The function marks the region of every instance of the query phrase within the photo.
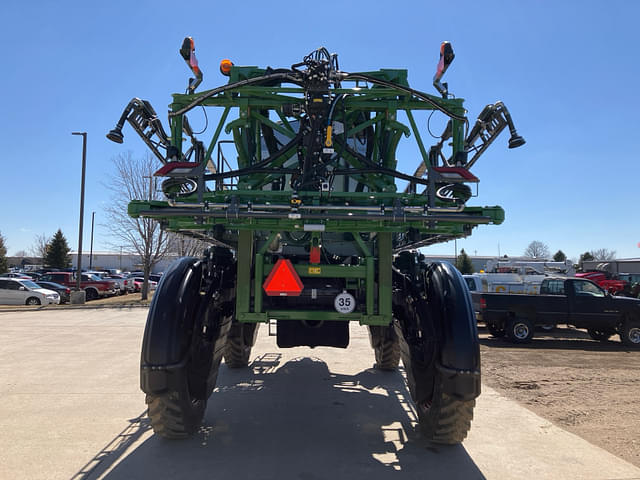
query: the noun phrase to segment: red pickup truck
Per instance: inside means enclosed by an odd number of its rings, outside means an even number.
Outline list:
[[[86,293],[86,300],[92,300],[103,297],[114,295],[118,293],[112,282],[100,279],[94,275],[82,273],[80,286]],[[71,288],[77,286],[77,278],[75,273],[69,272],[51,272],[43,275],[40,279],[42,281],[49,281],[58,283]]]
[[[613,295],[625,295],[630,289],[629,283],[623,280],[612,278],[608,272],[596,271],[588,271],[590,272],[576,273],[574,277],[587,279],[592,281]]]

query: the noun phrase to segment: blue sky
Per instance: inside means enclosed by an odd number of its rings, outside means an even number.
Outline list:
[[[600,248],[615,250],[619,257],[640,257],[640,161],[634,141],[639,137],[640,78],[638,62],[640,1],[583,2],[510,2],[506,1],[412,2],[184,2],[25,2],[3,1],[0,10],[3,26],[0,34],[3,64],[0,87],[3,93],[0,138],[4,150],[0,226],[10,254],[30,248],[36,234],[51,235],[60,227],[73,249],[77,248],[81,152],[81,138],[70,135],[72,131],[88,131],[88,142],[84,248],[89,246],[91,211],[96,211],[94,250],[107,250],[109,229],[104,223],[103,207],[111,200],[103,182],[114,171],[110,159],[127,149],[140,156],[147,148],[127,125],[124,146],[109,142],[104,135],[113,127],[127,102],[136,95],[152,102],[164,122],[171,93],[184,91],[189,73],[178,51],[184,36],[193,36],[204,79],[200,91],[226,82],[218,73],[219,60],[230,57],[236,65],[289,66],[320,45],[340,54],[340,66],[347,71],[407,67],[412,87],[436,94],[431,84],[441,40],[451,40],[457,57],[444,77],[452,93],[465,99],[471,123],[485,104],[503,99],[527,144],[516,150],[507,150],[508,135],[504,132],[472,170],[480,178],[479,197],[471,200],[470,205],[502,205],[507,215],[502,226],[481,226],[457,246],[479,255],[505,254],[520,255],[532,240],[540,240],[576,259],[582,251]],[[419,160],[408,146],[399,147],[400,169],[412,173]],[[430,254],[453,253],[453,242],[429,248]],[[440,132],[446,120],[433,117],[432,130]],[[196,130],[203,121],[196,112],[189,119]]]

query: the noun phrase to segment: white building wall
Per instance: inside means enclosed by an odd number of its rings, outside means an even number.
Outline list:
[[[630,258],[628,259],[618,259],[604,262],[602,261],[583,261],[583,270],[604,270],[613,273],[640,273],[640,258]]]
[[[142,263],[140,255],[123,252],[122,254],[110,252],[93,252],[93,259],[91,261],[89,252],[83,252],[81,266],[83,270],[89,270],[91,264],[91,269],[96,270],[119,269],[123,271],[129,271],[142,270]],[[152,270],[152,273],[158,273],[166,271],[171,264],[179,257],[175,255],[171,255],[159,261]],[[71,252],[72,264],[72,268],[77,268],[77,252]]]

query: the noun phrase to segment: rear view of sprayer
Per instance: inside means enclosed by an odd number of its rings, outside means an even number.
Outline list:
[[[502,223],[503,208],[467,206],[477,179],[469,169],[506,126],[510,131],[509,148],[523,145],[504,103],[488,104],[470,128],[461,98],[452,98],[441,79],[454,57],[452,46],[444,41],[433,83],[440,95],[426,94],[409,87],[407,71],[386,69],[370,72],[347,72],[340,69],[337,55],[320,48],[286,69],[237,66],[226,58],[219,66],[229,83],[196,93],[204,77],[196,59],[193,39],[187,37],[179,51],[193,73],[185,94],[174,94],[169,113],[169,127],[166,131],[149,101],[132,98],[108,138],[122,144],[124,123],[129,123],[163,165],[154,175],[160,178],[165,201],[134,200],[129,205],[129,215],[156,219],[165,230],[207,241],[211,246],[202,258],[181,258],[165,273],[151,304],[142,347],[141,382],[154,432],[166,438],[187,437],[199,428],[223,358],[230,368],[247,367],[260,323],[276,322],[278,347],[312,346],[348,347],[350,320],[368,326],[378,369],[393,370],[402,358],[422,433],[431,441],[448,444],[462,442],[470,427],[476,398],[480,393],[480,358],[474,314],[467,287],[458,271],[447,262],[427,263],[416,249],[470,235],[475,226]],[[439,142],[427,150],[413,113],[434,110],[449,118]],[[414,175],[397,171],[396,149],[403,137],[414,137],[420,156]],[[205,108],[215,128],[207,144],[196,137],[186,115]]]

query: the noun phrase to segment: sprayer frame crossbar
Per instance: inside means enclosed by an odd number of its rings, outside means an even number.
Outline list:
[[[434,169],[441,160],[444,167],[465,168],[465,129],[468,125],[462,99],[442,98],[413,90],[408,86],[406,69],[356,73],[332,72],[333,78],[324,91],[293,67],[282,74],[253,67],[231,67],[229,85],[198,93],[174,94],[169,113],[170,135],[157,131],[167,158],[152,150],[164,164],[171,161],[190,162],[197,167],[165,175],[177,186],[182,178],[194,188],[176,193],[165,201],[131,201],[129,215],[158,219],[162,228],[235,250],[237,259],[236,319],[242,322],[267,322],[272,319],[307,321],[355,321],[370,325],[389,325],[391,319],[393,253],[468,236],[476,225],[502,222],[505,214],[501,207],[466,207],[466,199],[449,201],[436,193],[447,181]],[[267,248],[283,232],[312,232],[317,242],[325,234],[341,235],[358,250],[356,264],[312,264],[298,258],[293,266],[303,282],[310,278],[339,279],[352,290],[364,292],[364,306],[354,313],[319,310],[265,308],[262,283],[273,267],[276,256]],[[332,182],[341,176],[345,192],[328,184],[317,189],[293,188],[293,179],[303,171],[301,156],[308,156],[309,144],[301,141],[311,127],[327,137],[321,165]],[[451,154],[447,161],[439,143],[437,157],[426,150],[412,111],[438,110],[451,117],[444,140],[450,138]],[[396,149],[401,137],[414,134],[426,178],[397,172]],[[185,115],[195,107],[223,109],[207,148],[196,138]],[[157,122],[148,103],[133,102],[129,105],[143,105],[132,111],[127,119],[141,136],[147,130],[147,144]],[[222,131],[232,136],[237,156],[237,169],[232,171],[222,151]],[[327,127],[319,127],[312,113],[316,107],[312,102],[324,103],[329,112]],[[396,178],[410,182],[405,193],[397,191]],[[366,138],[366,155],[356,149],[356,139]],[[409,127],[397,121],[399,111],[407,116]],[[267,133],[272,137],[276,131],[281,140],[267,144]],[[191,138],[191,147],[183,154],[183,142]],[[213,166],[212,157],[218,147],[218,163]],[[237,118],[229,119],[232,110],[237,110]],[[343,84],[356,83],[349,89]],[[359,186],[353,192],[353,181]]]

